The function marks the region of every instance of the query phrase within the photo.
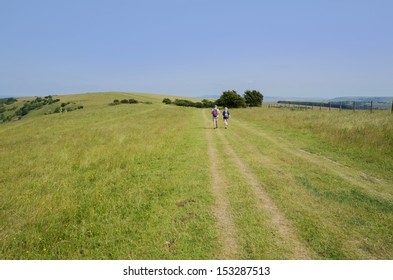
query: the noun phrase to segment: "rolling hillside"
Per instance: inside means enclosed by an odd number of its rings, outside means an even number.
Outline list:
[[[230,129],[213,129],[209,109],[186,108],[163,104],[162,99],[176,97],[138,93],[107,92],[51,97],[60,100],[31,110],[19,119],[0,124],[0,258],[5,259],[139,259],[393,259],[392,225],[393,221],[393,115],[385,111],[371,113],[360,111],[294,111],[286,109],[263,108],[231,109]],[[54,113],[59,106],[63,108],[69,106],[84,107],[79,109]],[[31,98],[7,105],[22,107]],[[132,104],[120,101],[131,99],[139,101]],[[118,105],[110,105],[119,99]]]

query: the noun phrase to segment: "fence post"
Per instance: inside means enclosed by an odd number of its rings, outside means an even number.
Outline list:
[[[373,111],[373,101],[371,101],[370,112],[371,114]]]
[[[329,102],[329,111],[331,111],[331,102]]]
[[[355,102],[353,102],[353,111],[355,111]]]
[[[340,106],[340,112],[342,109],[343,101],[342,103],[341,101]]]
[[[392,100],[392,105],[391,112],[393,115],[393,102]]]

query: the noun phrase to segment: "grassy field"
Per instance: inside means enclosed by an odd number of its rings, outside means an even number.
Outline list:
[[[393,116],[387,112],[344,112],[297,111],[261,108],[231,110],[230,129],[212,129],[209,109],[186,108],[161,104],[163,96],[134,93],[92,93],[77,95],[59,96],[62,102],[72,102],[83,105],[83,109],[65,113],[44,115],[48,108],[33,111],[18,121],[0,124],[0,259],[393,259]],[[109,106],[113,99],[133,98],[144,103]]]
[[[283,110],[237,110],[232,129],[226,138],[229,144],[244,161],[259,180],[278,208],[290,222],[306,247],[311,249],[311,258],[334,259],[392,259],[393,249],[393,182],[392,178],[393,164],[393,117],[387,111],[372,115],[366,112],[298,112]],[[366,137],[369,132],[373,136]]]
[[[214,257],[216,231],[213,216],[209,209],[212,198],[209,192],[209,170],[205,161],[204,132],[198,120],[199,113],[185,109],[160,105],[162,98],[154,96],[125,95],[141,101],[150,101],[156,104],[127,104],[115,106],[107,105],[116,98],[123,98],[122,94],[115,93],[60,97],[62,101],[75,100],[84,104],[84,109],[68,113],[39,116],[35,116],[1,126],[1,210],[0,227],[1,245],[0,256],[4,259],[176,259],[188,258],[205,259]]]

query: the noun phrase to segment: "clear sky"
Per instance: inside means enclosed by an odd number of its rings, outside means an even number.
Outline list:
[[[238,0],[95,0],[0,0],[0,96],[18,96],[78,93],[100,91],[132,91],[187,96],[220,95],[224,90],[234,90],[242,94],[246,89],[257,90],[268,96],[328,98],[342,96],[393,96],[393,0]]]

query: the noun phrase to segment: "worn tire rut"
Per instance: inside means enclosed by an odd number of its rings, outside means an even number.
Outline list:
[[[303,244],[289,221],[280,211],[273,201],[265,191],[263,185],[251,171],[247,165],[232,148],[224,136],[221,129],[214,130],[225,148],[225,153],[231,158],[238,168],[245,180],[252,189],[259,202],[256,207],[261,211],[263,211],[271,217],[270,223],[277,232],[281,240],[285,240],[292,245],[293,254],[295,259],[311,259],[311,250]],[[235,237],[236,228],[230,216],[230,207],[228,202],[225,198],[224,190],[218,186],[226,186],[226,180],[221,172],[215,172],[218,168],[216,161],[212,161],[211,167],[212,171],[213,192],[216,198],[217,204],[215,209],[215,214],[219,221],[223,238],[224,244],[231,248],[224,248],[222,253],[226,256],[230,256],[227,250],[236,252],[240,250]],[[207,129],[206,135],[208,142],[208,148],[210,157],[218,158],[217,149],[213,140],[212,130]],[[204,114],[206,122],[208,121],[206,114]],[[236,255],[238,253],[232,253]]]
[[[277,231],[281,239],[289,241],[293,245],[292,249],[295,259],[311,259],[311,251],[305,246],[304,246],[290,222],[281,212],[265,190],[263,185],[251,171],[247,165],[232,148],[231,146],[225,138],[221,131],[217,133],[224,144],[225,150],[228,156],[230,156],[237,166],[241,173],[252,188],[256,196],[260,202],[256,207],[262,208],[271,218],[271,223]]]
[[[228,184],[223,176],[218,164],[217,164],[219,157],[218,158],[217,148],[215,144],[210,130],[206,129],[206,135],[210,165],[211,175],[212,191],[215,199],[214,214],[218,222],[219,230],[219,236],[220,250],[215,258],[220,259],[239,259],[240,255],[239,245],[237,238],[236,227],[232,218],[229,203],[225,193],[225,188]],[[203,114],[207,123],[208,120],[205,113]]]

